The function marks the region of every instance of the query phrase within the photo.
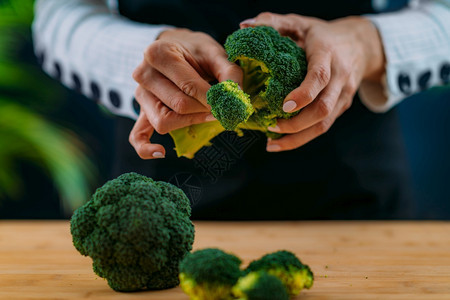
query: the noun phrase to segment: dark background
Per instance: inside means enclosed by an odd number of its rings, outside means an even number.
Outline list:
[[[425,219],[450,219],[450,97],[450,87],[442,87],[429,90],[405,99],[399,106],[400,119],[408,156],[410,162],[414,191],[416,195],[419,217]]]
[[[115,156],[114,147],[115,124],[118,117],[113,116],[94,102],[52,81],[40,70],[37,58],[34,56],[29,26],[33,14],[29,12],[21,22],[16,22],[20,15],[11,15],[11,10],[6,10],[6,15],[11,21],[11,27],[4,22],[0,25],[0,35],[14,31],[13,36],[19,37],[16,42],[21,44],[11,48],[15,58],[21,65],[25,64],[37,72],[35,76],[43,80],[42,91],[54,93],[57,101],[50,102],[42,100],[43,95],[36,95],[29,101],[19,101],[18,95],[27,90],[27,84],[19,85],[23,91],[12,90],[0,84],[0,101],[7,97],[42,116],[48,121],[73,133],[84,143],[85,154],[95,167],[95,180],[91,184],[91,192],[111,178],[113,161]],[[399,106],[399,111],[404,141],[407,149],[407,159],[410,163],[414,196],[418,209],[417,219],[450,219],[450,192],[448,187],[450,183],[450,86],[428,90],[404,100]],[[14,166],[22,179],[24,188],[21,194],[13,198],[0,194],[0,219],[48,219],[69,218],[68,214],[63,212],[58,190],[50,176],[40,165],[31,163],[26,160],[17,160]],[[32,0],[15,1],[23,6],[27,3],[29,11],[32,11]],[[0,65],[10,58],[0,51]],[[3,5],[9,1],[0,0],[0,10]],[[0,74],[0,79],[8,77],[8,74]]]
[[[399,111],[404,139],[411,168],[414,192],[418,209],[418,219],[450,219],[450,103],[450,88],[435,88],[405,99],[399,106]],[[97,184],[99,185],[111,178],[110,174],[114,156],[114,134],[116,117],[111,115],[92,101],[65,88],[64,98],[59,108],[48,114],[48,118],[74,131],[89,148],[91,158],[95,163],[99,171]],[[41,171],[32,165],[24,163],[20,168],[27,188],[25,194],[18,200],[5,199],[0,207],[0,219],[14,219],[19,218],[47,219],[68,218],[61,212],[59,196],[51,182],[47,177],[41,175]]]

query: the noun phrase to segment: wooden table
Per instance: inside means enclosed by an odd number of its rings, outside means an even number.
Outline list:
[[[295,252],[303,262],[310,265],[315,275],[315,282],[312,289],[303,291],[297,299],[446,299],[450,299],[450,222],[236,222],[196,222],[196,241],[193,248],[218,247],[239,255],[246,263],[268,252],[285,249]],[[179,287],[168,290],[133,293],[119,293],[112,291],[104,280],[93,273],[90,258],[81,256],[72,245],[68,221],[0,221],[0,299],[175,299],[188,299]]]

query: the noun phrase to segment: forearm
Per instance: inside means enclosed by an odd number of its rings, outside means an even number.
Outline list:
[[[77,90],[89,97],[98,101],[116,114],[133,118],[137,117],[132,101],[134,92],[137,86],[132,77],[132,72],[140,62],[144,51],[167,26],[156,26],[136,23],[116,15],[112,15],[102,0],[37,0],[35,7],[35,19],[33,25],[33,35],[36,54],[42,61],[44,70],[67,86]]]
[[[385,71],[383,80],[364,80],[360,89],[360,95],[364,103],[372,110],[378,112],[386,111],[408,96],[431,87],[449,83],[450,75],[450,1],[429,1],[416,7],[412,7],[393,13],[367,16],[377,28],[383,41],[383,46],[386,59]]]

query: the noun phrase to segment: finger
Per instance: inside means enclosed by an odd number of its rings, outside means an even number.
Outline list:
[[[248,19],[240,23],[240,28],[252,27],[264,25],[266,26],[270,26],[277,30],[282,36],[288,36],[294,40],[300,47],[304,47],[304,39],[307,32],[312,25],[322,21],[318,20],[320,19],[293,14],[282,15],[270,13],[260,13],[256,18],[252,19]]]
[[[350,89],[346,90],[344,89],[341,93],[338,101],[337,102],[336,107],[331,115],[310,127],[297,133],[291,134],[286,135],[279,139],[275,140],[269,139],[267,146],[267,151],[272,152],[276,152],[290,150],[297,148],[302,146],[323,134],[326,133],[338,117],[344,113],[351,105],[353,96],[353,94]]]
[[[287,35],[289,36],[294,33],[297,34],[298,31],[303,32],[309,28],[314,18],[307,17],[295,14],[290,14],[284,15],[267,12],[263,12],[256,17],[251,19],[247,19],[240,23],[241,28],[251,27],[264,25],[273,27],[275,29],[282,35]]]
[[[182,115],[175,112],[169,108],[153,94],[149,91],[139,86],[136,91],[136,98],[151,124],[156,131],[161,134],[165,134],[173,130],[192,125],[217,120],[209,113],[198,113]]]
[[[357,90],[360,83],[352,76],[350,76],[346,82],[346,83],[342,90],[339,103],[342,103],[340,110],[339,116],[351,107],[353,100]]]
[[[158,144],[153,144],[149,141],[154,131],[153,127],[151,125],[146,117],[144,113],[141,112],[137,120],[130,133],[129,138],[129,142],[134,148],[137,154],[143,159],[165,158],[165,150],[163,146]]]
[[[300,132],[292,134],[287,135],[275,140],[269,139],[266,148],[268,152],[277,152],[295,149],[302,146],[307,143],[321,135],[327,132],[335,120],[335,115],[333,115]]]
[[[170,80],[185,94],[199,101],[207,108],[206,94],[210,86],[200,75],[194,67],[200,69],[195,59],[177,44],[169,42],[155,41],[146,51],[144,55],[146,61]]]
[[[338,113],[337,117],[341,116],[343,113],[351,107],[356,90],[351,86],[345,86],[342,91],[338,102],[337,109]]]
[[[219,82],[225,81],[227,80],[231,80],[237,83],[241,88],[243,85],[243,73],[241,68],[236,64],[228,61],[226,52],[222,49],[218,49],[217,51],[208,51],[207,58],[210,62],[209,67],[210,71]]]
[[[283,110],[286,112],[293,112],[302,108],[311,103],[326,86],[329,83],[331,75],[331,56],[328,51],[318,50],[308,57],[308,68],[306,76],[304,80],[299,87],[290,92],[286,97],[283,106]]]
[[[299,114],[289,119],[278,119],[276,127],[269,127],[268,130],[279,133],[294,133],[302,131],[327,118],[333,113],[335,109],[341,109],[336,107],[344,84],[344,78],[340,77],[337,75],[333,75],[333,78],[330,83],[311,104],[307,105]]]
[[[145,63],[142,63],[136,70],[133,75],[136,79],[137,77],[141,86],[150,91],[166,105],[179,114],[187,114],[203,112],[209,112],[210,109],[201,104],[199,101],[183,93],[173,82],[169,80],[158,71],[152,67]]]

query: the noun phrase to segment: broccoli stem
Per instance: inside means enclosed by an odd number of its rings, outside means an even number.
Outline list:
[[[270,73],[267,67],[263,62],[250,58],[241,55],[237,61],[243,71],[244,79],[243,84],[243,88],[244,92],[250,95],[251,99],[252,105],[255,109],[259,109],[263,108],[267,106],[267,102],[260,97],[262,93],[264,93],[268,85],[270,78]]]

